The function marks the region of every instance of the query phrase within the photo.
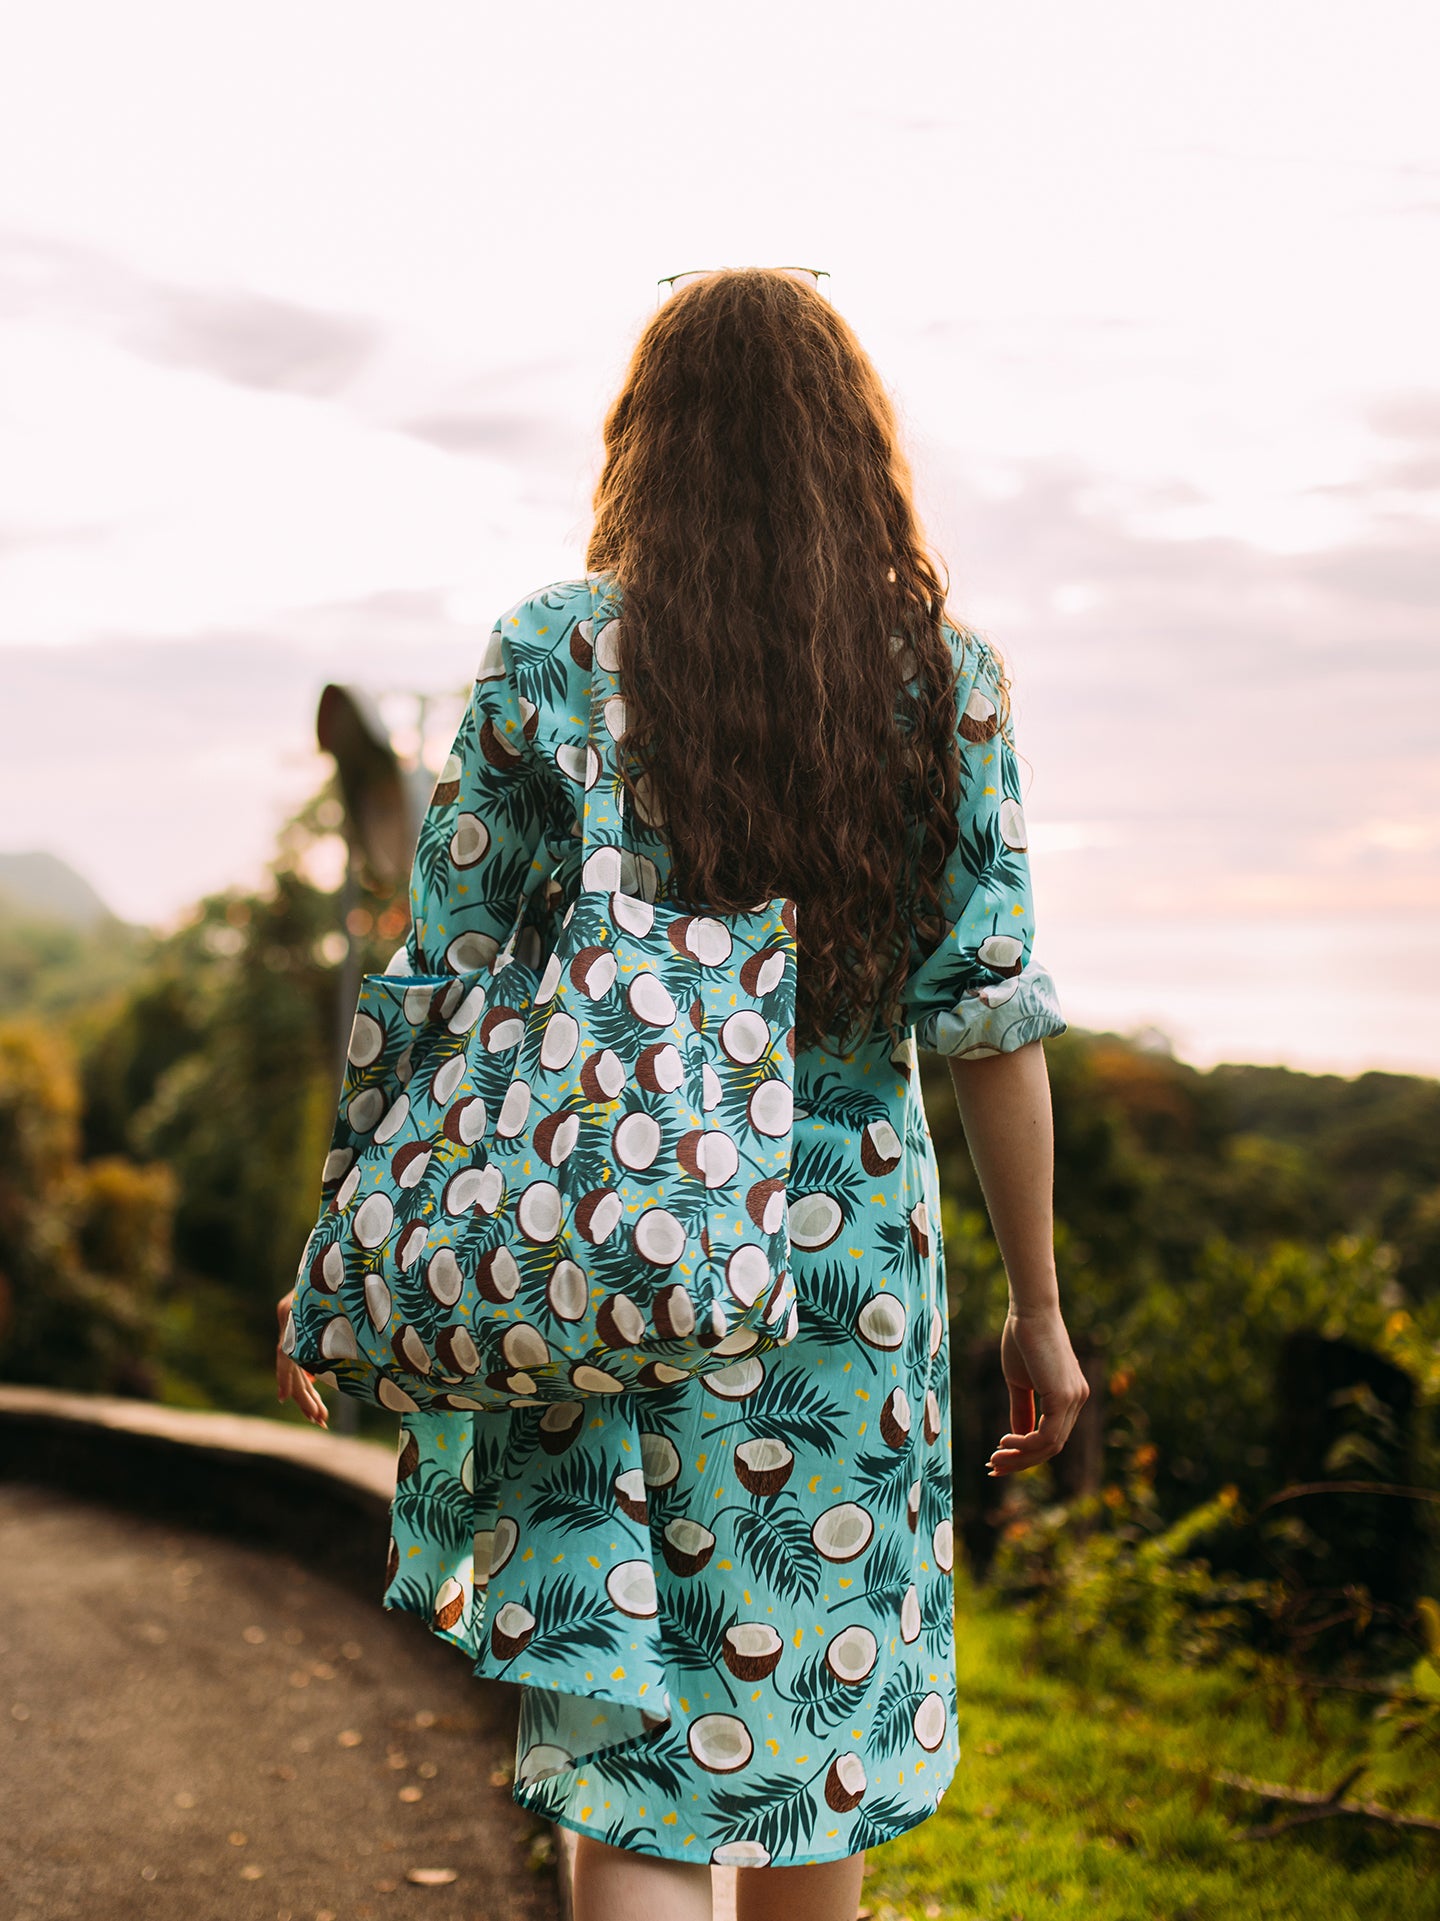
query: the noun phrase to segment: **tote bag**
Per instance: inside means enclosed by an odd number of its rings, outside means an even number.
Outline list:
[[[624,891],[638,866],[625,848],[615,746],[624,729],[615,618],[599,611],[591,579],[592,682],[582,823],[581,889],[543,966],[520,964],[512,940],[491,966],[454,975],[370,975],[361,986],[317,1221],[307,1243],[281,1347],[310,1372],[330,1375],[344,1392],[398,1411],[487,1410],[665,1388],[703,1371],[712,1391],[742,1399],[760,1383],[758,1355],[793,1338],[796,1323],[786,1201],[794,1101],[795,903],[780,897],[736,915]]]

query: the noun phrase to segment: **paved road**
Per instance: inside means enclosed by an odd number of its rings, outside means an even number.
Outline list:
[[[305,1571],[294,1559],[79,1502],[52,1491],[0,1483],[0,1911],[8,1921],[360,1921],[393,1916],[426,1921],[556,1921],[554,1875],[533,1864],[550,1850],[548,1831],[514,1806],[503,1783],[514,1755],[506,1689],[491,1695],[474,1682],[464,1658],[433,1639],[418,1621],[390,1614]],[[448,1870],[456,1879],[437,1887],[406,1879],[411,1871]]]

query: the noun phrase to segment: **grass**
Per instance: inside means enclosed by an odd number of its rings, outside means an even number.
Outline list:
[[[940,1810],[905,1837],[870,1853],[865,1900],[876,1921],[937,1916],[953,1921],[1289,1921],[1434,1921],[1440,1910],[1440,1835],[1406,1834],[1354,1819],[1331,1819],[1270,1840],[1245,1840],[1240,1831],[1285,1812],[1207,1778],[1222,1767],[1264,1781],[1329,1791],[1350,1763],[1369,1753],[1373,1763],[1348,1794],[1414,1813],[1437,1814],[1434,1757],[1421,1739],[1398,1743],[1365,1697],[1327,1695],[1310,1727],[1298,1712],[1273,1727],[1261,1698],[1238,1674],[1142,1663],[1100,1688],[1039,1671],[1027,1660],[1024,1622],[1013,1612],[962,1588],[957,1628],[962,1760]]]

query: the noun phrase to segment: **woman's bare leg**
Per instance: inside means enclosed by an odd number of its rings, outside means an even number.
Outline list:
[[[864,1852],[839,1861],[808,1866],[769,1868],[741,1868],[737,1874],[737,1921],[855,1921],[863,1882]]]
[[[578,1837],[575,1860],[573,1905],[575,1921],[712,1921],[711,1878],[709,1865],[665,1859],[616,1848],[583,1835]]]

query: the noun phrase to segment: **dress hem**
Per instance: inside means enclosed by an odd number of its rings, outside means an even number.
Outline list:
[[[936,1801],[926,1808],[917,1810],[916,1817],[880,1840],[860,1847],[770,1861],[765,1866],[782,1868],[827,1864],[844,1860],[899,1839],[939,1811],[940,1803],[954,1779],[953,1772]],[[546,1807],[540,1797],[515,1785],[511,1796],[517,1805],[548,1820],[554,1825],[612,1846],[603,1827],[586,1823]],[[707,1857],[681,1848],[672,1849],[632,1846],[624,1851],[662,1859],[683,1861],[692,1865],[719,1866]]]

